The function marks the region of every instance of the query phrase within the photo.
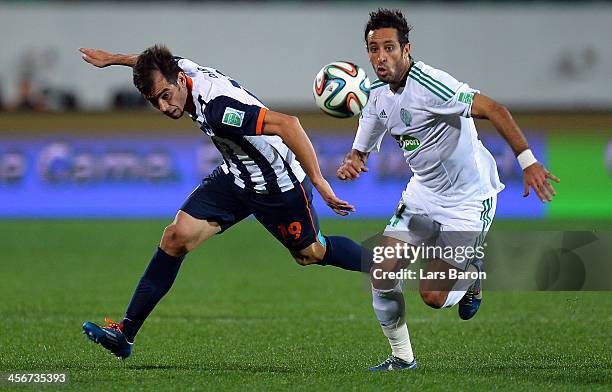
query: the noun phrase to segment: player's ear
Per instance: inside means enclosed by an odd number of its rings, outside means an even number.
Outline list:
[[[179,87],[184,88],[186,87],[186,77],[185,73],[181,71],[181,72],[178,73],[177,80]]]
[[[407,59],[409,58],[411,49],[411,43],[409,42],[407,42],[404,47],[403,54],[403,56]]]

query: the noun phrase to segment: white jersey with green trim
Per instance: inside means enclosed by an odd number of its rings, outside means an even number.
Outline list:
[[[494,158],[479,140],[471,112],[474,94],[479,92],[442,71],[429,66],[420,61],[412,64],[404,87],[393,94],[388,84],[377,81],[372,84],[369,100],[361,114],[353,148],[363,152],[378,151],[383,137],[386,132],[395,138],[403,152],[407,162],[414,175],[410,181],[435,199],[443,201],[446,205],[469,199],[485,199],[501,191],[504,187],[499,178]]]

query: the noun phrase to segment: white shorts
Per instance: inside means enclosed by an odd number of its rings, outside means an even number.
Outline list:
[[[420,185],[410,182],[403,193],[399,204],[389,223],[384,230],[384,235],[407,243],[414,246],[436,246],[438,252],[435,258],[439,258],[464,271],[472,258],[463,256],[456,252],[465,252],[478,247],[482,252],[485,237],[491,225],[495,213],[497,198],[496,194],[483,200],[479,199],[469,200],[444,207],[443,202],[433,200],[419,189]],[[445,252],[450,247],[454,250]]]

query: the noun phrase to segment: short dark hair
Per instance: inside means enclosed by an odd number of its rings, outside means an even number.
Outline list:
[[[153,85],[152,75],[154,71],[159,71],[166,80],[172,84],[176,84],[178,75],[181,70],[175,58],[167,47],[161,44],[157,44],[146,49],[139,55],[136,63],[133,68],[133,82],[137,89],[144,95],[150,95],[152,91]]]
[[[402,49],[409,41],[409,33],[412,29],[412,26],[408,25],[407,21],[401,11],[397,9],[392,10],[388,9],[380,8],[378,10],[370,12],[368,21],[365,27],[364,38],[367,46],[368,33],[373,30],[384,28],[395,28],[397,31],[397,36]]]

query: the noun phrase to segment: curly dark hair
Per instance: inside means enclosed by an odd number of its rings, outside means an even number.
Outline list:
[[[176,59],[167,47],[161,44],[157,44],[146,49],[139,55],[136,63],[133,68],[133,82],[137,89],[145,96],[150,95],[152,91],[153,85],[152,75],[154,71],[159,71],[168,82],[176,85],[178,74],[182,71],[178,65]]]
[[[409,33],[413,28],[408,24],[402,12],[397,9],[392,10],[388,9],[380,8],[378,10],[370,12],[368,21],[365,27],[364,38],[367,46],[367,38],[370,31],[383,28],[395,28],[397,31],[397,36],[402,50],[409,41]]]

